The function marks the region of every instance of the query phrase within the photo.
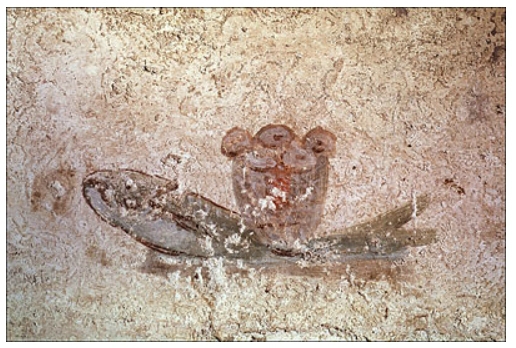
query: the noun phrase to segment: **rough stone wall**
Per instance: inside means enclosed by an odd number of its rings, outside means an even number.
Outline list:
[[[7,334],[8,340],[84,340],[107,339],[148,340],[325,340],[505,340],[505,9],[383,9],[258,10],[246,9],[171,10],[167,9],[13,9],[7,11]],[[93,170],[127,168],[178,179],[182,188],[198,192],[234,210],[229,161],[219,153],[223,133],[235,125],[254,132],[268,123],[284,123],[300,134],[316,126],[325,127],[337,135],[337,154],[331,161],[330,187],[321,228],[346,227],[407,201],[416,193],[431,193],[432,205],[417,221],[418,227],[436,228],[438,243],[411,250],[408,256],[371,275],[361,271],[360,265],[343,265],[339,275],[325,274],[316,277],[251,269],[236,273],[229,272],[223,260],[170,260],[170,269],[145,267],[155,255],[121,231],[101,221],[87,205],[81,194],[81,180]]]

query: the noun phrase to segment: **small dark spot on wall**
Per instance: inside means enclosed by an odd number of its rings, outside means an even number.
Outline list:
[[[494,48],[490,58],[490,62],[493,63],[504,62],[505,60],[506,54],[506,50],[505,45],[501,46],[497,46]]]
[[[182,162],[182,158],[178,155],[171,153],[170,152],[167,156],[162,159],[161,160],[162,164],[169,167],[174,167]]]
[[[262,335],[258,336],[253,334],[251,337],[251,341],[254,342],[266,342],[266,337]]]
[[[37,191],[33,191],[32,196],[30,201],[31,201],[32,210],[34,211],[38,210],[38,206],[40,205],[40,201],[42,196],[41,192]]]
[[[465,195],[465,191],[464,188],[463,188],[454,182],[454,179],[450,178],[446,178],[445,180],[444,178],[444,184],[449,187],[453,190],[460,195]]]
[[[397,17],[404,17],[408,16],[408,10],[406,8],[402,7],[398,7],[394,9],[396,18]]]

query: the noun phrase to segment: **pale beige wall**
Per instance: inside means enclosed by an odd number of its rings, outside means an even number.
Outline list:
[[[447,340],[505,340],[505,9],[423,9],[233,10],[133,10],[19,9],[7,11],[7,333],[10,340],[173,339],[244,339]],[[221,136],[234,125],[254,132],[268,123],[285,123],[301,134],[320,124],[337,135],[337,155],[331,162],[330,185],[322,229],[348,226],[409,200],[413,193],[431,193],[432,204],[417,224],[437,229],[438,243],[411,251],[408,256],[371,277],[362,272],[359,265],[348,266],[337,276],[309,277],[252,270],[231,275],[221,260],[171,266],[169,270],[153,271],[144,248],[122,232],[101,221],[85,203],[80,186],[83,176],[97,169],[131,168],[180,180],[180,187],[196,191],[234,210],[230,182],[230,162],[219,153]],[[166,159],[169,154],[182,156],[180,165]]]

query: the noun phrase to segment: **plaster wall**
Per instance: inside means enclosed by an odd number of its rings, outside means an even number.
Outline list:
[[[7,334],[9,340],[394,340],[505,340],[505,9],[376,9],[196,9],[9,9],[7,13]],[[268,123],[285,123],[299,134],[320,125],[337,135],[337,154],[331,161],[328,195],[321,229],[347,227],[410,200],[413,194],[429,193],[433,203],[417,220],[418,227],[436,228],[438,242],[411,250],[408,256],[370,274],[362,272],[359,265],[345,265],[339,274],[308,275],[259,271],[230,272],[223,260],[172,260],[170,270],[144,266],[157,257],[124,233],[99,220],[81,196],[81,179],[94,170],[129,168],[178,180],[181,188],[198,192],[229,208],[236,209],[230,182],[230,163],[220,152],[220,141],[227,130],[237,125],[253,133]]]

